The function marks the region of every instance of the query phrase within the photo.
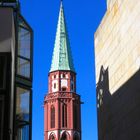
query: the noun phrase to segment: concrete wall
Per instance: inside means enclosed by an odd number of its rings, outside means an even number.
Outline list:
[[[140,65],[140,12],[140,1],[138,0],[108,0],[108,2],[111,2],[115,5],[111,5],[111,7],[107,10],[103,19],[100,25],[95,34],[95,47],[96,69],[96,82],[98,82],[100,71],[101,66],[103,65],[106,70],[107,66],[109,69],[109,82],[111,94],[114,92],[123,84],[139,69]]]
[[[98,122],[98,140],[140,140],[140,108],[139,110],[140,102],[140,85],[139,87],[140,79],[140,0],[107,0],[108,7],[104,17],[100,25],[95,34],[95,50],[96,72],[96,81],[97,85],[96,89],[97,95],[97,100]]]

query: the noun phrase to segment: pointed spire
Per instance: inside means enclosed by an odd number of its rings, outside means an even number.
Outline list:
[[[61,1],[59,16],[57,28],[56,37],[55,41],[53,54],[51,67],[50,72],[58,70],[70,70],[74,72],[75,72],[72,58],[70,47],[69,38],[68,40],[68,35],[66,27],[66,23],[65,20],[63,7],[62,0]]]

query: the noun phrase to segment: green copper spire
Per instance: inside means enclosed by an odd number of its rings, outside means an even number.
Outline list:
[[[70,45],[68,37],[68,33],[67,32],[65,20],[63,6],[61,1],[61,3],[59,17],[57,28],[57,30],[55,42],[53,54],[51,67],[50,72],[58,70],[70,70],[74,72],[75,72],[72,58],[71,54]]]

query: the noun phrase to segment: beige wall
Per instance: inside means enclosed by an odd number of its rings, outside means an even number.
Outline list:
[[[107,0],[107,8],[112,8],[112,7],[116,1],[117,0]]]
[[[140,0],[108,0],[108,5],[110,2],[110,7],[108,7],[108,9],[100,25],[95,34],[95,50],[96,72],[96,83],[98,82],[100,71],[102,64],[105,69],[108,67],[109,73],[109,85],[111,94],[112,94],[123,84],[139,69],[140,65]]]

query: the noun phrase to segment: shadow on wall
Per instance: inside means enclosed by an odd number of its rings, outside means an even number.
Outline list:
[[[101,65],[100,74],[99,81],[98,81],[96,89],[97,101],[98,121],[98,134],[99,140],[135,140],[133,139],[138,140],[140,139],[140,111],[139,107],[140,105],[140,70],[139,70],[126,82],[115,92],[111,95],[109,89],[109,68],[105,69]]]
[[[109,89],[109,74],[108,76],[109,72],[108,74],[108,68],[106,69],[105,70],[103,66],[101,66],[99,80],[96,86],[97,100],[97,107],[99,108],[100,107],[107,102],[108,102],[108,101],[111,97],[111,95]]]

